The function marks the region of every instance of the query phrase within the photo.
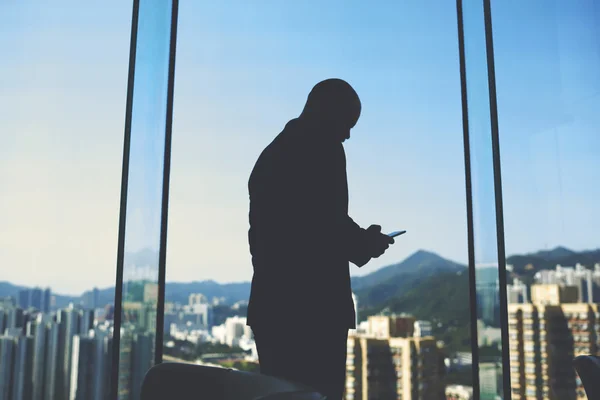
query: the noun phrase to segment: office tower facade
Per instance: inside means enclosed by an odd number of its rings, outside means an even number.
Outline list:
[[[86,309],[93,310],[99,307],[100,307],[99,300],[99,293],[100,293],[98,288],[93,288],[92,290],[88,291],[87,291],[82,295],[81,302],[82,306]]]
[[[13,307],[7,309],[6,325],[5,329],[18,329],[18,328],[22,329],[24,326],[24,312],[22,308],[18,307]]]
[[[33,345],[34,349],[33,353],[34,355],[32,377],[33,381],[32,394],[32,400],[43,400],[46,386],[45,381],[46,358],[49,351],[48,344],[50,325],[44,314],[40,314],[35,322],[36,326],[35,333],[33,337],[34,341]]]
[[[6,326],[7,316],[7,312],[4,308],[0,308],[0,336],[2,336],[3,335],[7,325]]]
[[[43,307],[43,290],[40,288],[32,288],[34,289],[30,289],[30,296],[29,307],[33,308],[39,311],[42,311]]]
[[[508,309],[509,319],[510,356],[512,395],[513,400],[529,399],[546,400],[568,398],[585,398],[585,394],[572,366],[572,359],[580,355],[589,354],[598,354],[598,339],[600,332],[600,315],[598,305],[594,304],[580,303],[550,305],[534,304],[511,304]]]
[[[96,312],[92,309],[81,310],[80,315],[81,318],[79,326],[79,334],[87,335],[94,327],[95,313]]]
[[[59,399],[68,397],[70,393],[71,373],[72,349],[73,337],[80,333],[81,311],[71,307],[69,308],[60,310],[59,315],[60,325],[60,335],[58,357],[59,365],[58,370],[57,395]]]
[[[12,392],[13,373],[15,364],[14,362],[15,356],[15,339],[9,336],[2,336],[0,339],[0,399],[9,399]]]
[[[51,307],[52,293],[50,288],[46,288],[43,292],[42,311],[43,313],[48,314],[50,313],[51,309]]]
[[[58,400],[65,397],[60,397],[58,392],[60,386],[59,377],[63,376],[58,372],[63,370],[59,351],[61,351],[61,328],[60,323],[56,322],[48,323],[46,332],[47,336],[46,343],[47,343],[45,359],[44,382],[43,386],[44,388],[44,400]]]
[[[33,386],[34,347],[34,338],[30,336],[21,336],[15,339],[16,348],[15,346],[14,364],[12,380],[12,400],[29,400],[32,398]]]
[[[29,308],[30,304],[30,290],[28,289],[23,289],[18,291],[17,298],[17,304],[19,308],[25,309]]]
[[[106,341],[104,335],[96,336],[92,330],[91,334],[85,335],[84,334],[76,335],[73,340],[71,379],[69,400],[104,400],[108,394],[110,389],[106,375],[110,371],[106,369],[106,358],[110,356],[106,352],[105,345]]]

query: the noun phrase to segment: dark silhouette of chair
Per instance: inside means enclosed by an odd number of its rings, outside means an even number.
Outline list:
[[[303,385],[260,374],[223,368],[177,363],[163,363],[155,366],[149,370],[143,381],[140,400],[325,400],[324,396]]]
[[[575,357],[573,361],[574,367],[582,382],[588,399],[600,399],[600,357],[589,355]]]

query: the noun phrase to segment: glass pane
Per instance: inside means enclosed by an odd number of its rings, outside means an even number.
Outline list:
[[[110,377],[116,252],[118,232],[119,198],[132,2],[118,0],[81,2],[68,0],[60,2],[0,1],[0,183],[0,398],[46,400],[81,399],[106,399]]]
[[[461,2],[464,39],[464,66],[466,74],[466,94],[468,118],[468,132],[470,155],[470,186],[472,202],[473,234],[473,257],[475,276],[478,354],[479,386],[479,395],[482,400],[504,398],[502,331],[504,329],[500,293],[500,276],[498,244],[496,212],[497,211],[492,128],[493,124],[490,103],[490,86],[488,80],[488,52],[486,40],[486,24],[484,12],[484,0],[466,0]]]
[[[503,182],[507,263],[510,281],[508,287],[512,398],[586,398],[571,363],[574,356],[598,353],[598,311],[600,275],[600,244],[596,227],[600,224],[600,160],[599,156],[600,140],[600,5],[594,1],[492,1]]]
[[[118,395],[119,400],[127,399],[138,400],[144,376],[155,360],[155,346],[159,283],[159,256],[161,237],[162,199],[167,118],[167,97],[169,85],[169,71],[172,1],[140,0],[137,9],[137,30],[135,34],[135,70],[133,80],[129,148],[125,150],[128,157],[126,181],[126,220],[122,240],[124,240],[122,301],[119,348]]]
[[[343,77],[355,87],[363,102],[362,116],[346,146],[350,192],[350,215],[364,227],[378,223],[385,231],[408,230],[386,254],[360,269],[351,265],[352,285],[358,310],[358,326],[349,339],[346,398],[382,398],[400,393],[405,398],[443,399],[445,387],[452,393],[468,393],[472,381],[467,240],[459,67],[455,4],[447,2],[383,2],[375,7],[365,2],[318,1],[249,3],[243,1],[221,2],[182,2],[178,37],[167,270],[164,360],[208,363],[255,371],[260,369],[252,333],[245,323],[253,269],[248,248],[248,179],[258,156],[290,120],[298,116],[313,85],[329,77]],[[359,361],[358,355],[372,345],[395,352],[395,363],[367,384],[357,376],[367,369],[367,360]],[[418,371],[400,353],[408,355],[420,336],[427,336],[426,344],[436,351],[420,352],[426,373]],[[390,322],[405,323],[409,331],[390,332]],[[312,289],[307,286],[302,294],[309,296]],[[373,342],[364,339],[368,336],[379,335]]]

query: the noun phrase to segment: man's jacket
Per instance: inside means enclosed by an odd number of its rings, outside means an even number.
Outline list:
[[[330,139],[326,132],[310,127],[297,118],[288,123],[284,129],[261,154],[251,174],[249,181],[250,211],[249,243],[254,271],[249,304],[247,324],[253,326],[279,324],[287,326],[302,325],[355,327],[355,312],[351,294],[349,261],[361,267],[370,260],[366,244],[366,231],[358,226],[348,215],[348,192],[345,155],[342,143]]]

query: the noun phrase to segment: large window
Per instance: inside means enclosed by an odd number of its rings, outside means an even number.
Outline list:
[[[50,6],[30,1],[0,3],[0,399],[139,399],[143,374],[158,361],[187,362],[255,371],[259,368],[252,332],[245,322],[252,267],[248,246],[248,178],[257,157],[290,120],[298,116],[314,83],[336,76],[353,84],[362,100],[362,116],[346,145],[351,215],[360,225],[381,224],[384,230],[408,230],[386,254],[361,269],[350,266],[358,326],[348,338],[345,400],[389,398],[450,399],[586,398],[570,361],[579,354],[600,354],[600,245],[593,231],[599,225],[600,135],[600,5],[591,0],[474,0],[405,2],[281,1],[277,2],[197,1],[179,1],[145,0],[80,3],[71,0]]]
[[[61,4],[29,1],[0,3],[0,156],[0,399],[106,399],[112,360],[112,330],[121,166],[131,23],[131,2],[119,1],[97,2],[66,1]]]
[[[493,1],[492,8],[501,157],[508,284],[507,289],[510,337],[511,371],[512,399],[521,399],[533,393],[540,398],[583,398],[583,389],[569,364],[574,356],[598,353],[600,282],[600,243],[596,228],[600,223],[599,195],[600,161],[598,150],[600,143],[600,6],[594,1],[528,1]]]
[[[357,378],[374,360],[348,364],[348,399],[369,392],[371,398],[381,397],[384,389],[401,384],[400,392],[408,395],[414,391],[428,399],[440,399],[447,384],[471,384],[471,355],[468,270],[461,94],[455,4],[431,2],[427,4],[388,3],[380,7],[356,3],[347,7],[340,2],[271,2],[258,5],[238,1],[226,3],[186,2],[180,5],[174,114],[165,317],[164,359],[214,364],[252,370],[259,369],[251,332],[244,324],[252,270],[248,244],[248,178],[258,156],[289,121],[299,115],[310,90],[321,79],[341,77],[354,85],[363,103],[362,116],[346,146],[350,192],[350,214],[361,225],[379,224],[389,231],[404,229],[409,231],[382,257],[362,268],[351,267],[359,324],[349,346],[348,361],[365,346],[376,345],[365,338],[377,337],[376,344],[409,351],[420,342],[430,350],[421,360],[428,372],[423,378],[400,356],[394,370],[368,385]],[[403,323],[409,331],[389,330],[390,322]]]

